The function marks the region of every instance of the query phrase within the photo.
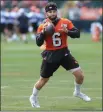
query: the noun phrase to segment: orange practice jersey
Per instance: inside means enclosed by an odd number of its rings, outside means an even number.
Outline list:
[[[66,47],[67,47],[67,37],[68,35],[64,32],[63,32],[58,29],[62,29],[62,25],[65,25],[69,31],[71,29],[75,26],[73,24],[70,20],[63,18],[62,17],[56,25],[55,28],[55,33],[51,36],[46,36],[45,39],[46,50],[55,50],[60,49]],[[45,23],[41,24],[38,28],[37,33],[39,33],[43,30],[44,26]],[[46,22],[49,22],[48,18],[47,20],[46,18]]]

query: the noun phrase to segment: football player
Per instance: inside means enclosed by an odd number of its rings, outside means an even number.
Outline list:
[[[42,53],[42,56],[43,58],[40,73],[40,78],[36,83],[34,86],[32,94],[29,99],[32,106],[32,107],[36,107],[39,108],[40,106],[37,98],[38,96],[38,94],[42,87],[47,83],[51,76],[53,76],[53,73],[58,69],[60,65],[68,71],[69,71],[74,75],[75,79],[75,86],[74,90],[73,95],[82,99],[85,101],[89,101],[92,99],[86,95],[83,93],[82,93],[80,89],[84,79],[84,76],[81,68],[79,64],[76,60],[72,55],[69,49],[68,50],[68,45],[67,40],[68,36],[74,39],[76,38],[80,38],[80,31],[75,27],[71,21],[65,18],[59,18],[57,15],[57,6],[54,2],[50,2],[46,5],[45,10],[47,18],[46,19],[38,28],[36,40],[36,44],[39,46],[42,46],[44,42],[45,44],[45,49]],[[52,35],[47,35],[45,29],[46,31],[46,25],[47,27],[48,23],[52,23],[54,25],[55,31]]]

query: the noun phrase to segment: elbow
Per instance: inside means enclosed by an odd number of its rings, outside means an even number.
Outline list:
[[[77,30],[75,35],[74,38],[80,38],[80,32],[81,31]]]
[[[42,44],[41,44],[37,42],[36,43],[39,48]]]
[[[80,38],[80,31],[78,29],[77,36],[75,37]]]
[[[70,36],[72,38],[80,38],[80,30],[79,30],[76,28],[75,28],[70,31],[68,31],[68,36]]]
[[[38,35],[37,34],[36,41],[37,46],[41,47],[40,46],[44,43],[44,38],[42,36]]]
[[[78,33],[75,33],[75,35],[71,35],[70,37],[75,39],[76,38],[80,38],[80,32],[76,32]]]
[[[43,41],[36,39],[36,43],[39,48],[43,43]]]

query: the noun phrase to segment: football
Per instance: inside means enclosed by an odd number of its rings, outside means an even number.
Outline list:
[[[49,23],[45,28],[45,34],[48,35],[53,35],[55,31],[55,28],[53,24],[51,23]]]

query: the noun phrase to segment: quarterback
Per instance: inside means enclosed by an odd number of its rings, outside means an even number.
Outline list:
[[[39,47],[41,46],[45,43],[44,51],[42,53],[42,61],[40,73],[40,78],[35,84],[33,88],[33,91],[29,99],[32,106],[33,107],[39,108],[40,106],[38,100],[38,94],[41,89],[48,81],[55,71],[61,66],[68,71],[69,71],[74,75],[75,79],[75,85],[73,95],[82,99],[85,101],[91,101],[91,98],[86,95],[87,94],[82,93],[80,89],[84,79],[84,76],[80,66],[78,62],[72,55],[68,47],[67,39],[70,37],[74,39],[76,38],[80,38],[80,31],[75,27],[71,21],[65,18],[59,18],[57,15],[57,6],[54,2],[50,2],[46,5],[45,9],[46,15],[47,17],[42,24],[38,27],[36,39],[36,43]],[[48,24],[52,24],[55,26],[50,28],[52,33],[46,28],[48,25]],[[48,31],[50,32],[48,33],[47,33]]]

